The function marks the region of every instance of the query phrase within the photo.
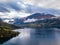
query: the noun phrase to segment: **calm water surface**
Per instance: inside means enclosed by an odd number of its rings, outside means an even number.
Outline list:
[[[25,28],[23,29],[17,29],[13,31],[16,31],[21,32],[18,36],[11,39],[3,44],[4,45],[60,45],[60,30],[59,32],[60,29],[53,28],[55,29],[51,28],[44,29],[36,28]]]

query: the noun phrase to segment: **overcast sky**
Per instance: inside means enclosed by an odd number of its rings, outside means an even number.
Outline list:
[[[60,15],[60,0],[0,0],[0,17],[4,17],[5,19],[5,17],[10,18],[17,17],[15,16],[20,17],[24,17],[28,16],[33,13],[39,13],[37,12],[42,13],[48,13],[56,15]]]

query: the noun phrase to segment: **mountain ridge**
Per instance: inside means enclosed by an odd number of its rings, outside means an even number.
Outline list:
[[[39,19],[43,18],[47,18],[56,17],[54,15],[50,14],[38,13],[34,13],[36,14],[33,14],[27,17],[27,19],[30,18],[31,19],[32,18]]]

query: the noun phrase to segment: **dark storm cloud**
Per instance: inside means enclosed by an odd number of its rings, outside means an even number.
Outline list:
[[[21,9],[21,8],[18,4],[14,2],[11,2],[7,4],[12,8],[17,11],[20,11]]]
[[[0,12],[11,12],[9,10],[2,5],[0,5]]]
[[[31,0],[31,1],[29,1],[27,0],[26,2],[28,2],[26,5],[23,0],[22,0],[21,1],[19,0],[18,2],[17,0],[13,0],[13,1],[8,1],[4,3],[4,2],[2,2],[3,5],[0,4],[0,12],[9,12],[9,11],[12,11],[12,9],[17,12],[18,11],[21,12],[22,11],[26,13],[30,13],[31,14],[31,13],[38,13],[39,11],[40,13],[49,13],[49,14],[56,14],[56,15],[60,15],[60,9],[59,10],[54,8],[48,8],[48,5],[45,5],[45,3],[46,1],[43,0],[37,0],[37,1],[36,0]],[[37,3],[40,4],[39,2],[44,2],[44,4],[41,4],[46,7],[42,7],[34,4],[37,4]],[[51,5],[49,3],[49,0],[47,1],[47,4]],[[50,2],[54,2],[52,0]],[[20,4],[17,4],[19,2]],[[29,2],[31,2],[31,4]],[[52,5],[51,7],[53,7]],[[56,1],[55,2],[56,2]],[[52,4],[52,3],[51,4]],[[47,8],[46,8],[47,7]]]

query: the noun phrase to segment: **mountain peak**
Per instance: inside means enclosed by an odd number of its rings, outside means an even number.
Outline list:
[[[33,14],[27,17],[27,19],[30,18],[30,19],[33,18],[37,19],[46,18],[50,18],[55,17],[55,16],[51,14],[40,13],[37,13]]]

